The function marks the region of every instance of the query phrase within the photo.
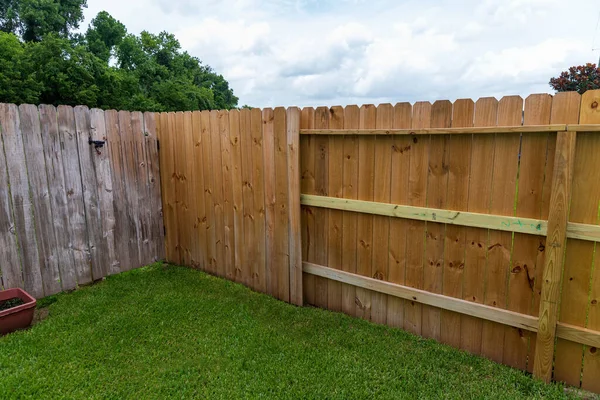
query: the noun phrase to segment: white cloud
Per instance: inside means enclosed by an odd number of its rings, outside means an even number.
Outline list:
[[[256,106],[346,104],[428,100],[513,94],[525,94],[550,91],[548,79],[572,65],[596,60],[598,55],[591,52],[599,5],[591,0],[571,0],[567,7],[564,0],[467,0],[459,2],[443,0],[397,2],[393,0],[232,0],[227,2],[216,0],[155,0],[151,2],[140,0],[88,0],[88,20],[103,8],[122,21],[131,32],[166,30],[175,33],[184,48],[224,75],[240,98],[240,103]]]

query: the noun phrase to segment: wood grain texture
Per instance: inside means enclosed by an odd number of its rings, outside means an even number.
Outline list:
[[[577,353],[577,346],[573,343],[565,341],[559,338],[556,342],[555,351],[555,360],[554,371],[556,380],[564,380],[565,376],[572,382],[576,381],[579,386],[581,367],[582,348],[580,345]],[[553,99],[551,118],[551,122],[555,122],[570,124],[579,122],[579,112],[581,100],[581,96],[575,92],[556,93]],[[565,263],[564,268],[565,277],[570,267],[569,263]],[[565,279],[562,284],[565,288],[572,282]],[[565,347],[570,348],[566,355],[562,353]],[[573,368],[574,362],[575,364],[578,357],[579,363],[577,367]],[[567,235],[569,235],[569,227],[567,227]],[[564,299],[567,303],[571,299]]]
[[[151,226],[151,204],[148,167],[147,162],[146,134],[144,130],[144,121],[142,112],[131,112],[132,136],[132,148],[134,156],[134,171],[136,178],[136,183],[135,188],[137,199],[138,209],[137,222],[136,226],[138,229],[138,251],[140,255],[140,263],[137,267],[150,264],[154,261],[154,251],[152,247]]]
[[[532,316],[513,312],[462,300],[406,286],[391,283],[314,264],[305,262],[303,266],[305,272],[311,274],[346,283],[369,290],[387,294],[429,306],[499,322],[503,324],[534,332],[538,330],[538,318]]]
[[[229,114],[230,129],[229,130],[229,138],[231,149],[232,197],[233,215],[234,269],[234,279],[239,282],[248,282],[248,267],[246,257],[246,252],[244,246],[244,222],[243,213],[244,207],[243,203],[242,182],[242,163],[241,148],[242,150],[240,127],[240,114],[239,110],[231,110]]]
[[[74,261],[68,232],[69,218],[67,203],[67,194],[60,138],[59,138],[56,108],[52,106],[39,105],[41,131],[46,161],[46,168],[55,234],[58,246],[59,270],[61,282],[63,290],[71,290],[77,286]]]
[[[519,161],[520,141],[520,134],[495,134],[495,145],[491,201],[490,212],[495,214],[514,215],[514,209]],[[484,296],[484,305],[502,308],[506,308],[507,284],[508,275],[512,260],[512,234],[504,232],[489,232],[487,263],[485,275],[486,286]],[[496,322],[484,321],[482,336],[482,355],[500,363],[503,363],[504,343],[504,327]],[[498,104],[497,125],[502,126],[512,126],[521,122],[523,110],[523,99],[518,96],[508,96],[502,98]]]
[[[15,225],[22,266],[24,289],[35,297],[44,297],[40,257],[36,241],[36,230],[34,216],[34,207],[30,195],[25,153],[23,143],[18,106],[11,104],[0,104],[0,124],[2,128],[2,137],[5,154],[11,158],[7,163],[7,170]]]
[[[252,148],[253,144],[251,127],[252,129],[251,112],[248,108],[240,110],[240,130],[239,135],[241,159],[241,190],[243,205],[242,213],[243,219],[243,240],[242,249],[245,253],[246,264],[244,267],[244,280],[246,285],[250,287],[254,287],[254,275],[258,270],[258,263],[255,233],[256,227],[256,220],[254,202],[254,189]]]
[[[167,262],[175,262],[174,248],[177,234],[176,229],[176,215],[174,202],[176,194],[174,180],[173,142],[172,133],[170,129],[170,113],[157,114],[158,118],[157,123],[157,134],[160,146],[159,156],[161,176],[161,192],[163,207],[163,215],[165,239],[165,258]]]
[[[217,254],[216,223],[214,193],[215,189],[214,182],[214,177],[212,147],[211,120],[211,115],[209,111],[202,111],[200,117],[200,128],[202,159],[204,164],[203,168],[204,196],[204,204],[206,216],[206,262],[205,271],[214,274],[216,270]]]
[[[264,191],[266,242],[266,258],[265,281],[267,293],[273,296],[277,296],[277,272],[273,264],[274,262],[273,257],[275,250],[275,203],[276,199],[275,176],[275,147],[273,125],[274,117],[272,109],[268,108],[262,111],[263,131],[263,140],[262,144],[264,165]]]
[[[39,251],[43,295],[51,295],[62,291],[59,268],[58,246],[54,229],[51,204],[46,169],[46,164],[42,140],[38,108],[32,105],[20,105],[19,110],[21,129],[25,154],[33,211],[33,215],[36,228],[36,240]],[[12,252],[8,247],[6,252]]]
[[[422,207],[426,205],[428,164],[429,136],[412,138],[409,172],[408,193],[408,205]],[[425,222],[410,221],[407,236],[407,244],[405,285],[411,287],[419,289],[423,289],[423,262],[424,258],[426,226]],[[421,314],[422,308],[421,304],[409,300],[405,303],[404,318],[404,329],[415,334],[421,334]],[[431,120],[431,104],[427,102],[418,102],[413,106],[412,129],[428,128]]]
[[[188,151],[191,140],[191,113],[187,112],[176,112],[174,117],[176,131],[174,132],[175,148],[174,154],[175,158],[175,179],[177,199],[176,205],[178,240],[177,251],[180,264],[191,266],[191,258],[193,238],[193,224],[187,223],[191,220],[190,199],[190,185],[188,171]]]
[[[138,181],[137,168],[137,158],[132,121],[132,113],[123,111],[118,111],[119,127],[119,132],[121,140],[121,148],[123,164],[123,179],[126,204],[126,227],[128,247],[130,254],[130,265],[126,268],[131,269],[136,268],[142,265],[142,256],[139,243],[142,242],[140,220],[140,207],[137,188]],[[177,160],[183,159],[182,154],[178,154]]]
[[[225,272],[225,277],[232,281],[234,277],[235,260],[234,221],[234,215],[232,169],[232,154],[230,137],[229,133],[230,127],[230,115],[228,111],[219,111],[219,132],[221,143],[222,167],[223,208],[224,224],[224,236],[221,238],[224,240],[225,262],[224,266]]]
[[[409,179],[410,157],[412,146],[412,138],[395,136],[392,143],[391,156],[391,181],[390,202],[398,204],[408,204],[409,200],[407,190]],[[407,240],[409,221],[393,219],[390,222],[388,277],[389,282],[403,285],[405,283]],[[405,300],[389,295],[387,307],[387,325],[394,327],[403,328]],[[411,126],[412,110],[410,103],[399,103],[394,106],[393,129],[409,128]]]
[[[381,202],[390,202],[392,181],[391,180],[391,154],[393,141],[393,137],[378,137],[375,141],[375,147],[373,200]],[[390,226],[390,218],[383,216],[373,216],[373,238],[372,242],[373,252],[373,258],[370,277],[375,279],[388,280],[389,274],[388,268],[389,256]],[[371,320],[376,323],[385,324],[387,320],[387,306],[388,296],[381,293],[373,292],[371,302]],[[382,104],[377,107],[376,128],[392,128],[393,124],[394,110],[391,104]]]
[[[328,160],[328,192],[330,196],[341,198],[343,195],[343,166],[344,162],[343,155],[345,137],[330,137],[328,140],[329,155]],[[343,211],[335,210],[328,211],[328,236],[327,240],[328,250],[328,254],[327,265],[332,268],[342,269],[343,245]],[[331,281],[327,283],[328,287],[328,309],[334,311],[342,311],[342,283]],[[330,117],[329,126],[332,128],[341,129],[344,125],[344,109],[338,105],[330,108]]]
[[[107,243],[103,238],[102,221],[97,181],[94,161],[94,157],[97,156],[95,146],[89,143],[91,135],[91,118],[90,111],[87,107],[77,106],[74,110],[76,135],[77,151],[79,155],[79,165],[81,173],[81,180],[83,195],[83,201],[85,221],[87,233],[89,253],[89,260],[91,271],[90,280],[95,281],[109,274],[108,270],[111,261],[108,257],[108,250]]]
[[[407,135],[411,136],[418,135],[436,135],[459,134],[485,134],[508,133],[544,133],[562,131],[567,129],[567,124],[544,124],[540,125],[524,126],[519,125],[509,126],[485,127],[464,127],[422,128],[400,129],[368,129],[364,128],[356,129],[322,129],[318,128],[310,129],[301,129],[301,135],[356,135],[371,136],[380,135],[384,136],[397,135]],[[572,130],[585,130],[585,127],[572,127]],[[595,128],[588,128],[588,130],[594,130]]]
[[[286,112],[286,133],[287,155],[289,208],[288,209],[289,237],[289,284],[290,302],[298,306],[303,306],[302,269],[301,221],[300,190],[300,159],[299,155],[300,147],[299,131],[300,125],[300,110],[295,107],[289,107]],[[341,287],[340,289],[340,302],[341,300]]]
[[[358,151],[359,155],[358,172],[358,199],[365,201],[374,201],[375,155],[375,137],[362,136],[358,138]],[[358,216],[357,231],[357,258],[356,273],[363,276],[370,277],[373,270],[373,216],[362,214]],[[363,288],[356,287],[356,316],[367,320],[371,320],[371,310],[373,293]],[[377,110],[374,105],[364,105],[360,107],[360,120],[359,125],[361,129],[375,128],[376,124]]]
[[[194,257],[197,261],[197,268],[207,271],[208,260],[207,241],[207,217],[205,191],[205,175],[204,170],[206,162],[204,158],[204,146],[208,147],[202,131],[202,116],[200,111],[194,111],[192,114],[192,126],[191,165],[191,179],[193,182],[193,190],[190,201],[194,204],[193,211],[194,213],[193,218],[194,228],[197,232],[197,242],[192,246],[195,250]]]
[[[315,138],[311,136],[301,136],[300,143],[301,192],[306,193],[315,194],[315,177],[314,173],[315,161],[315,155],[314,148]],[[307,261],[314,262],[314,230],[315,224],[314,213],[314,209],[310,207],[302,206],[301,211],[301,220],[302,230],[301,234],[302,248],[302,257],[303,261]],[[304,303],[311,305],[315,305],[315,277],[309,274],[303,274],[303,287]],[[314,110],[311,106],[301,109],[300,122],[300,129],[308,129],[314,127]],[[354,303],[352,298],[352,309]]]
[[[556,147],[551,198],[550,196],[547,243],[541,289],[541,300],[539,312],[539,330],[537,336],[536,350],[534,356],[534,376],[547,382],[551,381],[555,341],[557,316],[561,277],[563,269],[563,259],[566,241],[566,231],[570,198],[576,136],[576,132],[559,132]]]
[[[12,196],[9,183],[7,158],[5,156],[6,152],[3,145],[5,127],[9,122],[6,115],[7,110],[3,104],[2,113],[0,120],[0,226],[0,248],[4,251],[0,251],[0,270],[3,289],[16,288],[24,288],[17,237],[16,233],[14,215],[12,205]]]
[[[473,135],[471,147],[471,163],[469,177],[469,187],[468,210],[474,212],[489,213],[492,191],[494,154],[495,150],[495,136],[481,135]],[[487,259],[489,230],[485,229],[469,228],[465,232],[466,237],[465,258],[465,266],[462,295],[464,300],[471,301],[482,304],[485,296],[485,275]],[[460,348],[475,354],[481,354],[483,321],[469,316],[461,316],[461,331]],[[494,126],[497,122],[498,101],[494,98],[480,98],[475,104],[473,125],[478,126]]]
[[[327,137],[316,137],[314,141],[314,146],[311,150],[315,152],[314,159],[314,177],[315,193],[319,195],[328,195],[329,163],[329,142]],[[317,209],[313,209],[315,223],[313,240],[314,254],[314,261],[322,265],[327,264],[329,245],[328,247],[329,214],[329,210]],[[328,308],[328,281],[320,277],[315,277],[314,282],[315,304],[317,307]],[[330,116],[329,108],[325,107],[319,107],[315,109],[314,118],[314,128],[329,128]]]
[[[266,260],[267,256],[266,237],[266,218],[265,195],[265,165],[263,157],[264,152],[263,145],[263,130],[262,115],[260,109],[253,109],[250,113],[251,132],[252,142],[252,184],[254,200],[254,216],[256,260],[255,267],[253,271],[253,287],[258,290],[264,293],[267,289],[266,273]]]
[[[276,290],[274,295],[279,299],[286,302],[290,302],[290,286],[289,233],[289,201],[288,156],[286,110],[282,107],[276,107],[273,112],[274,155],[275,179],[274,229],[273,263],[272,267],[276,281]]]
[[[522,136],[521,141],[520,160],[517,199],[515,211],[517,217],[542,218],[542,212],[544,197],[544,180],[546,175],[547,153],[549,145],[549,135],[545,133],[527,133]],[[536,283],[536,276],[542,267],[543,253],[545,249],[545,238],[519,234],[514,235],[513,260],[509,275],[507,305],[508,310],[524,313],[531,313]],[[505,335],[504,361],[507,365],[524,370],[528,368],[528,357],[531,335],[527,332],[520,331],[514,328],[506,328]],[[549,124],[552,100],[550,95],[529,95],[525,101],[524,120],[525,125]]]
[[[211,159],[212,163],[210,169],[212,176],[213,193],[212,197],[213,203],[215,223],[215,234],[214,238],[215,244],[215,259],[213,265],[212,273],[218,276],[225,276],[225,266],[224,229],[224,206],[222,180],[222,159],[220,131],[220,118],[222,118],[218,111],[213,111],[210,111],[210,127],[209,132],[211,136]]]
[[[58,117],[59,135],[62,153],[65,177],[65,183],[67,198],[67,206],[69,218],[69,222],[68,233],[74,260],[76,277],[78,284],[85,284],[91,282],[92,276],[90,262],[90,254],[85,216],[82,180],[79,162],[77,154],[78,150],[74,111],[72,107],[68,106],[57,106]]]
[[[448,135],[430,136],[427,184],[427,206],[441,209],[446,207],[448,188],[448,158],[447,149]],[[426,250],[423,265],[423,288],[433,293],[442,293],[444,265],[444,242],[446,227],[443,223],[427,223],[425,245]],[[423,306],[422,317],[422,335],[427,338],[441,340],[441,310],[427,306]],[[432,128],[449,128],[452,120],[452,104],[448,101],[436,101],[432,107],[430,124]]]
[[[163,220],[164,218],[162,205],[161,186],[161,180],[158,144],[157,124],[156,113],[146,112],[143,117],[144,121],[144,129],[146,145],[146,162],[148,173],[148,177],[150,204],[150,216],[152,239],[152,246],[153,262],[165,259],[164,248],[164,225]]]
[[[104,115],[107,134],[107,139],[109,147],[108,151],[110,158],[112,176],[114,203],[114,209],[116,225],[115,230],[115,239],[117,258],[119,261],[119,267],[122,272],[131,268],[132,263],[129,248],[129,234],[127,224],[127,201],[125,192],[124,173],[124,164],[121,149],[122,143],[119,131],[119,117],[117,112],[113,110],[107,110]],[[171,259],[172,262],[177,262],[177,259]],[[173,194],[173,202],[175,197]],[[170,122],[165,119],[165,122]]]
[[[181,210],[185,217],[179,221],[185,221],[180,229],[181,235],[185,236],[186,240],[181,240],[185,265],[195,268],[202,268],[200,241],[200,227],[197,209],[196,192],[197,179],[195,165],[195,146],[193,117],[191,112],[183,112],[183,130],[181,133],[180,139],[183,144],[183,154],[179,154],[182,160],[181,167],[179,174],[179,179],[181,191],[184,196],[181,200]]]
[[[105,271],[110,275],[115,274],[120,272],[120,263],[117,254],[117,250],[115,240],[115,232],[116,226],[113,191],[113,184],[109,154],[110,146],[108,142],[104,111],[97,109],[90,109],[90,136],[92,140],[105,142],[102,148],[95,149],[92,159],[96,176],[96,184],[99,196],[98,201],[101,221],[103,248],[107,250]],[[162,251],[164,255],[164,243]],[[162,203],[162,199],[158,200]]]
[[[358,152],[358,142],[357,137],[344,137],[343,147],[342,182],[343,187],[342,192],[342,197],[348,199],[356,199],[358,196],[358,169],[359,165]],[[342,253],[342,270],[352,273],[356,273],[357,247],[357,231],[358,215],[353,212],[343,212],[342,219],[342,245],[344,250]],[[356,315],[356,287],[349,285],[342,285],[342,311],[349,315]],[[359,108],[354,105],[350,105],[344,108],[344,128],[358,128],[359,124],[360,114]],[[301,140],[305,140],[301,136]]]
[[[446,207],[458,210],[468,210],[470,195],[470,180],[473,135],[452,135],[447,140],[447,163],[448,177]],[[444,244],[443,285],[442,294],[458,298],[464,298],[464,286],[465,272],[470,267],[466,263],[466,245],[467,229],[448,225],[446,229]],[[462,334],[468,330],[462,328],[463,320],[459,314],[442,311],[441,317],[442,341],[457,348],[461,347]],[[473,125],[475,104],[471,99],[459,99],[453,104],[452,113],[452,127],[469,127]],[[481,137],[490,138],[487,135]]]
[[[576,163],[584,163],[586,170],[580,175],[578,184],[585,187],[585,192],[586,200],[578,199],[583,209],[580,214],[574,216],[572,211],[569,220],[599,225],[600,221],[598,217],[598,207],[600,203],[600,182],[594,172],[598,170],[600,160],[598,156],[598,136],[590,137],[589,133],[577,135],[577,142],[576,157],[580,146],[580,141],[583,140],[583,146],[590,146],[597,150],[585,150],[581,160],[576,159]],[[586,328],[596,331],[600,331],[600,307],[598,303],[600,296],[600,270],[597,263],[597,243],[594,249],[590,243],[583,247],[578,255],[582,259],[575,261],[586,274],[588,269],[587,260],[589,252],[596,252],[589,282],[589,291],[585,302],[579,303],[578,307],[587,307],[587,321]],[[581,384],[582,388],[593,392],[600,393],[600,353],[597,347],[584,346],[583,369]],[[595,90],[584,93],[581,100],[580,119],[580,124],[600,123],[600,113],[598,106],[600,99],[600,91]],[[574,178],[577,183],[579,168],[576,164]],[[572,209],[575,198],[575,186],[571,205]],[[575,296],[580,295],[576,291]],[[582,193],[578,191],[578,196]],[[579,316],[580,312],[575,313]]]
[[[352,211],[366,214],[387,216],[418,221],[425,221],[435,223],[443,223],[456,226],[487,228],[498,231],[517,232],[535,236],[547,234],[547,221],[538,219],[511,217],[500,215],[486,214],[435,208],[408,206],[392,203],[385,203],[315,195],[301,194],[302,205],[338,210]]]

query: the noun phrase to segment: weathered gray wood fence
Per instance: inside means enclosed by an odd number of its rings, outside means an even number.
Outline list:
[[[105,276],[145,265],[164,257],[164,237],[156,129],[153,113],[105,111],[83,107],[0,104],[0,284],[3,288],[20,287],[39,298],[95,281]]]

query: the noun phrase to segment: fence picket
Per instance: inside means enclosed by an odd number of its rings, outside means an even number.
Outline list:
[[[392,203],[408,205],[409,201],[407,188],[409,180],[410,158],[413,140],[409,137],[394,137],[392,143],[391,170],[391,186],[390,199]],[[390,249],[388,270],[389,274],[388,280],[393,283],[405,284],[407,249],[406,245],[409,223],[405,220],[391,219],[390,224],[390,236],[389,243]],[[404,323],[404,314],[405,300],[394,297],[388,296],[387,325],[402,328]],[[394,108],[393,129],[410,129],[412,116],[412,106],[408,103],[397,103]]]
[[[243,210],[244,210],[242,189],[243,185],[242,180],[242,163],[241,148],[242,148],[240,128],[240,110],[230,110],[230,121],[229,138],[231,149],[231,168],[232,178],[231,183],[232,193],[233,219],[234,267],[233,269],[235,280],[239,282],[248,282],[248,271],[249,267],[246,260],[246,254],[244,251],[244,225]]]
[[[472,144],[469,186],[468,210],[474,212],[489,213],[491,199],[494,162],[495,141],[493,136],[472,135]],[[489,231],[481,228],[468,228],[465,232],[466,245],[465,250],[465,266],[462,295],[464,300],[483,303],[485,294],[486,264],[487,260]],[[461,320],[461,348],[475,354],[481,354],[482,345],[483,320],[462,315]],[[473,126],[495,126],[497,122],[498,101],[494,98],[479,98],[475,105]]]
[[[308,194],[315,194],[315,138],[311,136],[301,137],[300,160],[301,158],[301,192]],[[315,261],[315,213],[316,208],[303,206],[301,215],[302,233],[302,259],[311,262]],[[308,274],[303,274],[303,288],[305,303],[312,305],[316,305],[315,283],[315,277]],[[314,128],[314,109],[310,107],[301,109],[300,129],[310,129]],[[354,303],[354,299],[352,299],[352,308]]]
[[[430,136],[427,184],[427,207],[445,208],[448,189],[448,170],[447,149],[448,135],[443,135]],[[442,293],[444,265],[444,242],[446,226],[440,223],[427,223],[425,245],[426,253],[423,265],[423,287],[427,290],[434,293]],[[422,336],[440,340],[441,336],[441,310],[424,305],[422,312]],[[452,104],[448,101],[437,101],[432,105],[430,127],[435,128],[447,128],[451,126],[452,112]],[[451,333],[456,331],[455,327],[447,326],[444,333]],[[454,345],[454,341],[449,341],[444,337],[443,341]]]
[[[20,105],[19,109],[21,128],[31,195],[34,211],[33,215],[36,228],[36,239],[40,254],[43,292],[46,296],[62,291],[59,269],[58,248],[52,218],[52,212],[46,170],[46,165],[42,140],[38,110],[36,106],[30,105]]]
[[[149,190],[149,180],[148,168],[146,160],[146,134],[144,130],[144,125],[143,114],[140,112],[131,112],[132,139],[132,147],[134,158],[134,171],[136,178],[136,184],[134,188],[138,209],[136,226],[138,230],[138,251],[140,255],[140,264],[135,267],[149,264],[153,262],[154,257],[151,240],[151,202]]]
[[[423,137],[413,137],[412,141],[409,171],[408,195],[409,206],[426,206],[428,163],[429,137]],[[407,244],[405,284],[411,288],[423,289],[423,262],[424,258],[426,226],[425,222],[415,221],[409,221]],[[404,319],[404,329],[415,334],[421,334],[422,305],[415,302],[405,302]],[[429,128],[431,119],[431,104],[427,102],[418,102],[413,107],[412,129]]]
[[[40,265],[40,256],[36,242],[36,233],[34,217],[33,218],[34,208],[30,198],[27,170],[18,107],[12,104],[1,104],[0,109],[0,121],[5,154],[10,155],[11,159],[7,164],[7,169],[16,230],[22,264],[22,270],[25,290],[34,296],[40,297],[44,295]]]
[[[456,210],[467,210],[471,196],[469,184],[472,180],[470,178],[473,135],[450,135],[447,140],[448,189],[446,208]],[[447,224],[446,231],[446,236],[444,241],[443,294],[463,299],[465,272],[469,267],[466,263],[466,237],[468,230]],[[461,337],[464,330],[462,324],[463,320],[459,314],[441,311],[442,341],[458,348],[461,344]],[[474,102],[470,99],[460,99],[454,103],[452,111],[452,127],[472,127],[474,120]]]
[[[520,146],[520,134],[495,134],[495,145],[493,177],[490,211],[495,214],[504,215],[514,215],[514,210]],[[506,308],[507,284],[508,274],[511,267],[512,257],[512,232],[489,231],[488,257],[485,280],[486,284],[484,299],[484,304],[495,307]],[[497,362],[503,363],[504,341],[505,327],[494,322],[484,321],[482,339],[482,354]],[[522,119],[523,99],[517,96],[504,97],[499,101],[497,122],[497,126],[512,126],[520,124]]]
[[[3,289],[16,288],[23,288],[23,280],[17,242],[13,210],[12,209],[12,199],[7,173],[8,167],[3,146],[3,140],[4,120],[0,118],[0,170],[5,171],[0,174],[0,250],[0,261],[1,285]]]
[[[277,282],[276,298],[288,302],[290,301],[290,287],[289,232],[289,183],[287,157],[288,148],[287,143],[287,119],[285,107],[278,107],[273,110],[274,167],[275,177],[275,199],[273,220],[274,222],[273,268]]]
[[[374,195],[375,157],[375,137],[359,137],[358,142],[358,157],[359,161],[358,176],[358,200],[373,201]],[[369,215],[361,214],[358,216],[357,231],[357,262],[356,273],[360,275],[371,277],[373,266],[373,216]],[[356,288],[356,316],[370,321],[371,317],[373,292],[363,288]],[[363,105],[360,109],[360,120],[359,125],[360,129],[371,129],[376,127],[377,109],[374,105],[368,105]],[[317,217],[317,221],[321,220]]]
[[[343,198],[358,199],[358,180],[359,156],[358,137],[346,137],[343,146],[343,194]],[[342,269],[347,272],[356,273],[357,269],[357,237],[358,213],[344,211],[342,218],[342,242],[344,250],[342,253]],[[356,315],[356,287],[349,285],[342,285],[342,310],[349,315]],[[360,112],[358,107],[354,105],[349,105],[344,110],[344,129],[357,129],[359,126]]]
[[[243,283],[258,290],[254,281],[255,278],[258,274],[258,257],[259,251],[257,247],[258,239],[255,234],[258,216],[255,214],[254,195],[256,184],[254,178],[253,151],[251,111],[243,108],[240,112],[240,125],[239,140],[241,163],[241,187],[243,210],[242,208],[243,243],[240,251],[244,252],[245,265],[242,265],[243,271]]]
[[[161,181],[159,165],[158,140],[157,131],[157,121],[155,113],[147,112],[143,115],[144,125],[144,130],[146,145],[146,163],[148,172],[149,192],[150,222],[152,257],[152,262],[165,259],[164,248],[164,236],[163,213],[161,195]]]
[[[328,181],[328,192],[330,196],[343,198],[343,151],[344,137],[330,137],[328,145],[329,152],[328,163],[329,178]],[[328,254],[327,265],[331,268],[342,269],[343,245],[343,233],[342,231],[343,219],[342,211],[334,210],[330,210],[329,213],[327,244],[328,242]],[[333,311],[342,311],[342,284],[338,282],[328,282],[328,299],[327,297],[328,308]],[[332,129],[344,129],[344,109],[339,106],[331,107],[329,127]]]
[[[89,144],[91,124],[89,108],[78,106],[74,110],[77,148],[79,159],[79,166],[81,173],[81,181],[83,193],[83,201],[85,220],[85,224],[88,238],[89,258],[91,265],[91,280],[97,280],[107,275],[110,262],[108,258],[108,249],[102,237],[102,231],[98,189],[96,175],[94,168],[93,159],[96,154],[94,146]]]

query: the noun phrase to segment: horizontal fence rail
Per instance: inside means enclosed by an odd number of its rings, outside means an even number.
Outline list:
[[[563,124],[553,124],[551,125],[517,126],[503,127],[467,127],[415,129],[301,129],[299,134],[308,135],[441,135],[464,134],[485,134],[508,133],[539,133],[563,131],[567,130],[567,125]],[[572,127],[573,131],[577,127]]]
[[[302,205],[377,215],[416,220],[442,223],[461,226],[473,227],[546,236],[548,221],[499,215],[483,214],[432,208],[407,206],[396,204],[384,203],[302,194],[300,197]],[[567,237],[583,240],[594,241],[600,241],[600,226],[596,225],[573,223],[568,223],[566,230]]]
[[[303,271],[308,274],[382,293],[407,300],[437,307],[441,309],[500,323],[517,328],[525,329],[532,332],[539,332],[539,318],[506,310],[432,293],[426,291],[391,283],[314,264],[303,262]],[[561,323],[557,324],[557,336],[564,339],[591,346],[600,347],[600,332]]]
[[[471,127],[449,128],[409,129],[301,129],[299,134],[306,135],[378,135],[382,136],[391,135],[445,135],[468,134],[491,134],[514,133],[538,133],[567,131],[574,132],[598,132],[600,129],[597,125],[568,124],[551,124],[549,125],[516,126],[504,127]]]
[[[596,353],[599,337],[596,282],[600,272],[594,265],[594,247],[600,236],[597,210],[600,203],[600,181],[593,171],[600,166],[600,114],[593,105],[600,99],[598,90],[584,94],[533,95],[524,100],[515,96],[470,100],[406,103],[393,105],[304,108],[301,115],[301,185],[304,298],[306,303],[404,329],[530,372],[545,380],[554,379],[600,393],[600,385],[593,377],[600,376]]]
[[[1,105],[0,112],[0,217],[0,263],[3,286],[22,286],[40,296],[71,288],[158,259],[197,268],[240,283],[287,302],[320,307],[409,331],[534,374],[545,381],[552,379],[600,393],[600,270],[597,266],[596,244],[600,239],[600,178],[600,109],[600,91],[588,91],[582,96],[574,92],[471,100],[444,101],[337,107],[276,108],[144,114],[65,107]]]

